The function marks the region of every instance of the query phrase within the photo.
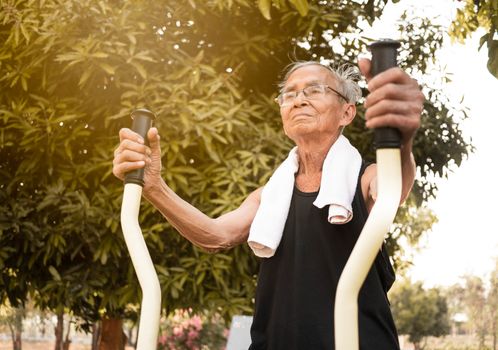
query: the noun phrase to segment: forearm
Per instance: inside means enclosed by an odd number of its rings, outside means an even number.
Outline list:
[[[405,201],[408,196],[409,195],[414,183],[416,172],[416,165],[412,151],[412,140],[410,140],[402,145],[400,150],[401,154],[402,181],[402,186],[401,203]]]
[[[176,228],[179,233],[194,244],[210,252],[214,252],[219,250],[228,248],[242,242],[243,238],[237,237],[216,219],[210,218],[199,210],[181,198],[162,181],[159,185],[144,192],[144,196],[155,208],[159,210],[172,226]]]

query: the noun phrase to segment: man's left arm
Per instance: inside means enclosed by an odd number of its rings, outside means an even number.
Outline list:
[[[390,127],[397,128],[401,133],[402,137],[401,144],[402,186],[402,194],[400,199],[401,203],[408,197],[414,182],[416,171],[416,167],[412,151],[413,140],[416,132],[420,125],[420,120],[425,98],[420,89],[416,80],[412,78],[400,68],[391,68],[371,78],[370,71],[370,60],[362,59],[359,63],[362,74],[367,78],[369,94],[365,101],[366,112],[365,116],[367,128]],[[373,166],[365,171],[365,177],[361,182],[367,186],[366,193],[367,204],[370,208],[376,198],[376,168]]]

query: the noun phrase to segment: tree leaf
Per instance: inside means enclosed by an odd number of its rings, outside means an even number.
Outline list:
[[[115,73],[115,67],[114,67],[109,64],[103,62],[99,62],[99,66],[107,73],[111,75],[114,75]]]
[[[50,273],[54,278],[57,281],[61,281],[61,277],[57,270],[56,269],[56,268],[51,265],[48,268],[48,269]]]
[[[309,7],[308,0],[289,0],[289,2],[293,4],[296,8],[301,16],[303,16],[303,17],[307,15],[309,11]]]
[[[271,20],[270,10],[271,8],[271,4],[272,0],[258,0],[258,6],[260,11],[264,18],[268,19],[266,20]]]
[[[498,79],[498,40],[494,40],[490,41],[488,39],[488,59],[487,66],[488,70],[494,77]]]

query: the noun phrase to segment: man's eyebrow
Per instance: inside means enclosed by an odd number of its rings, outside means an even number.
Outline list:
[[[324,82],[320,80],[314,79],[305,83],[305,87],[311,86],[314,85],[324,84]],[[281,92],[285,92],[294,91],[295,89],[295,84],[290,84],[292,85],[286,86],[284,87]]]

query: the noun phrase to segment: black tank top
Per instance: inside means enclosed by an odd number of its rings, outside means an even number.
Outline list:
[[[330,224],[327,220],[328,208],[319,209],[313,205],[318,193],[304,193],[295,188],[281,242],[274,256],[267,259],[262,259],[257,286],[254,317],[251,329],[252,344],[249,350],[334,350],[334,305],[336,289],[340,275],[368,216],[368,212],[363,199],[359,180],[365,168],[365,163],[361,170],[353,203],[353,219],[345,225]],[[384,248],[378,255],[359,293],[359,330],[361,350],[390,350],[399,349],[398,338],[386,293],[394,281],[394,272]]]

